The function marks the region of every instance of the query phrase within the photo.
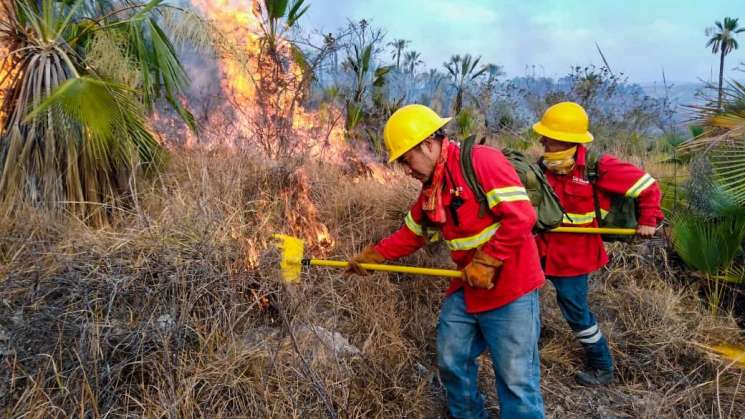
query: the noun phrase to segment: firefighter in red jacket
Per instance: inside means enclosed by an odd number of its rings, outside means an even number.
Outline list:
[[[451,251],[451,258],[464,273],[463,279],[453,279],[446,293],[437,327],[438,364],[447,393],[450,414],[458,418],[486,417],[484,400],[477,387],[477,357],[488,347],[493,363],[502,416],[512,418],[540,418],[544,416],[540,382],[540,362],[537,344],[540,328],[538,290],[545,281],[532,231],[537,216],[514,169],[499,150],[485,146],[475,146],[472,155],[473,166],[478,180],[487,194],[490,211],[480,214],[480,204],[464,179],[459,162],[460,148],[443,134],[441,129],[450,119],[441,117],[424,105],[408,105],[396,111],[385,125],[384,137],[391,162],[401,162],[407,174],[423,182],[422,191],[406,216],[401,228],[376,244],[367,247],[350,261],[350,271],[365,275],[359,263],[379,263],[409,255],[424,245],[429,231],[437,230]]]
[[[542,162],[548,181],[556,193],[566,213],[562,225],[578,227],[598,227],[593,186],[597,194],[601,217],[609,210],[612,195],[619,195],[636,198],[638,206],[638,221],[637,234],[644,237],[652,236],[663,217],[660,207],[661,193],[657,183],[649,174],[633,165],[605,153],[597,161],[597,177],[592,184],[587,175],[588,149],[583,145],[592,141],[594,136],[588,131],[589,119],[584,109],[574,102],[562,102],[551,107],[545,112],[540,122],[533,125],[533,130],[540,135],[545,150]],[[608,385],[613,379],[612,359],[607,342],[589,308],[587,299],[589,274],[604,266],[609,261],[601,237],[596,234],[548,233],[539,235],[538,243],[546,275],[556,288],[556,298],[561,311],[576,337],[585,349],[587,368],[577,373],[575,377],[578,383],[584,385]]]

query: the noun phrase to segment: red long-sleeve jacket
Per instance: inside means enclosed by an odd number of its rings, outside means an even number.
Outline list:
[[[545,281],[532,229],[536,219],[536,214],[522,185],[513,167],[499,150],[486,146],[477,146],[473,148],[472,160],[477,179],[487,194],[490,211],[479,217],[480,205],[464,179],[460,166],[460,147],[454,143],[449,145],[443,193],[443,202],[447,209],[458,193],[464,202],[457,210],[457,223],[448,208],[445,224],[435,226],[451,251],[451,258],[461,270],[469,263],[477,248],[504,263],[494,280],[494,287],[490,290],[470,287],[460,279],[453,279],[446,293],[448,295],[463,287],[467,312],[475,313],[494,309],[509,303],[541,286]],[[377,244],[375,249],[388,260],[394,260],[412,253],[425,244],[423,233],[423,198],[421,193],[407,215],[401,228]]]
[[[598,161],[598,178],[595,183],[602,215],[608,212],[612,195],[623,195],[637,199],[639,212],[638,224],[648,226],[657,226],[664,218],[660,207],[661,193],[657,182],[647,173],[635,166],[604,153]],[[540,255],[545,258],[545,271],[547,275],[565,277],[586,274],[597,270],[609,261],[600,234],[542,233],[538,239]],[[558,175],[546,169],[545,173],[549,183],[553,188],[569,217],[564,218],[562,226],[598,227],[596,218],[592,184],[585,177],[587,149],[579,144],[575,157],[576,164],[572,172],[566,175]]]

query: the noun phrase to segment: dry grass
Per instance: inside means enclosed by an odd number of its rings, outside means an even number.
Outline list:
[[[344,258],[399,226],[417,185],[398,177],[384,185],[370,178],[354,178],[328,166],[303,168],[305,177],[289,164],[279,166],[248,156],[227,156],[219,152],[210,155],[176,154],[165,175],[145,186],[129,208],[115,209],[112,226],[96,231],[68,216],[52,218],[29,209],[0,223],[0,414],[9,417],[121,416],[175,417],[444,417],[444,394],[435,369],[434,332],[444,280],[379,274],[364,278],[342,277],[337,271],[317,267],[304,273],[302,284],[283,287],[276,271],[277,257],[268,240],[271,233],[310,234],[308,248],[315,255]],[[550,285],[543,288],[543,386],[548,417],[745,417],[745,384],[741,384],[743,370],[702,351],[695,343],[729,342],[743,344],[742,334],[730,317],[712,317],[698,299],[696,286],[666,253],[664,245],[613,246],[614,262],[594,279],[591,300],[614,352],[619,377],[616,386],[597,390],[575,387],[571,374],[581,366],[581,350],[561,318]],[[447,253],[437,246],[412,256],[404,262],[444,267]],[[315,239],[314,223],[324,222],[336,244],[330,247]],[[497,408],[489,368],[483,368],[482,386],[495,413]],[[305,187],[318,213],[313,214],[294,192]]]

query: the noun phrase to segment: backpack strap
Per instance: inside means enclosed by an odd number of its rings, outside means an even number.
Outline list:
[[[479,218],[484,216],[488,207],[488,201],[485,192],[477,179],[472,160],[472,151],[475,141],[476,136],[470,136],[465,139],[461,145],[460,163],[463,174],[467,184],[474,193],[480,205]],[[479,144],[483,144],[484,140],[483,138]]]
[[[422,235],[426,243],[430,243],[432,240],[432,235],[429,233],[434,225],[429,219],[426,213],[422,212],[421,226],[422,230]]]
[[[567,213],[556,193],[550,185],[546,179],[545,184],[548,191],[551,195],[561,210],[563,215],[563,219],[568,219],[573,223],[573,218]],[[540,172],[545,175],[545,173],[549,170],[545,164],[543,157],[540,157],[536,163]]]
[[[597,192],[596,183],[599,178],[599,161],[602,156],[590,150],[587,150],[585,162],[585,176],[592,186],[595,215],[599,226],[602,220],[602,215],[599,203],[598,190]]]

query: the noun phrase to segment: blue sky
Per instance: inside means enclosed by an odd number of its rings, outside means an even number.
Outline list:
[[[534,64],[536,75],[559,76],[567,74],[571,65],[602,64],[594,42],[600,45],[614,72],[624,72],[632,81],[643,82],[660,81],[663,67],[668,80],[678,82],[693,81],[718,77],[718,59],[705,46],[707,38],[703,31],[725,16],[741,17],[741,25],[745,27],[745,1],[725,0],[625,0],[565,0],[557,1],[535,0],[347,0],[306,0],[312,5],[301,21],[305,28],[333,32],[349,19],[357,20],[365,18],[387,31],[388,39],[399,38],[411,40],[410,48],[420,51],[427,67],[439,67],[451,54],[466,53],[483,56],[482,61],[502,65],[510,77],[532,72]],[[739,35],[741,48],[727,56],[726,68],[731,68],[745,59],[745,32]]]

